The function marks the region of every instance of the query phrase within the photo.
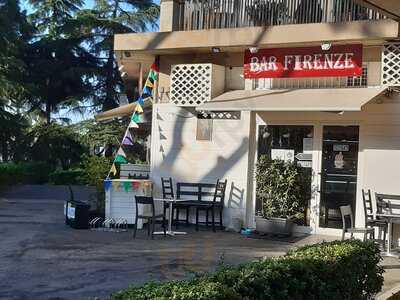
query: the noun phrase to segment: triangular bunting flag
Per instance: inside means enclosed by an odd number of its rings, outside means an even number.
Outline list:
[[[131,182],[123,182],[123,185],[125,192],[129,192],[131,189]]]
[[[137,122],[133,121],[134,117],[134,115],[133,115],[130,122],[129,127],[130,128],[139,128],[139,126],[135,123]]]
[[[157,72],[159,72],[159,70],[158,66],[156,62],[155,62],[150,66],[150,70]]]
[[[104,184],[105,191],[107,191],[111,188],[112,184],[112,181],[110,180],[106,180],[105,179]]]
[[[120,182],[116,181],[112,181],[112,185],[114,190],[119,190],[120,186]]]
[[[140,96],[137,100],[137,104],[141,105],[143,108],[144,104],[144,99]]]
[[[124,164],[128,163],[128,162],[125,156],[118,154],[117,154],[114,161],[115,163],[119,163]]]
[[[132,116],[132,121],[136,123],[139,123],[141,119],[140,115],[136,113]]]
[[[144,95],[148,95],[151,96],[152,94],[152,89],[146,86],[143,88],[143,90],[142,94]]]
[[[112,164],[112,166],[110,172],[114,177],[117,173],[117,170],[115,164]]]
[[[135,108],[135,112],[142,113],[143,113],[143,109],[141,105],[139,104],[137,104]]]
[[[122,142],[123,145],[132,146],[133,144],[133,140],[130,132],[128,130],[127,133],[124,138]]]
[[[145,84],[145,86],[150,87],[148,88],[153,88],[154,87],[153,83],[149,80],[147,80]]]
[[[158,77],[157,73],[155,71],[151,70],[149,73],[149,78],[153,79],[152,80],[156,81]]]

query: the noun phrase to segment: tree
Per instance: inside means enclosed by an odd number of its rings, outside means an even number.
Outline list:
[[[24,140],[24,131],[28,125],[27,119],[23,114],[19,114],[22,105],[21,102],[25,95],[25,90],[22,75],[25,69],[25,65],[23,59],[27,43],[31,36],[31,28],[28,24],[24,13],[20,11],[20,8],[17,0],[0,0],[0,98],[0,148],[1,160],[6,161],[10,159],[20,160],[24,157],[21,152],[22,140]]]
[[[94,89],[96,93],[94,100],[94,105],[101,105],[103,110],[108,110],[118,105],[118,96],[123,89],[123,83],[119,73],[113,48],[113,39],[115,34],[143,31],[155,26],[159,15],[159,6],[154,3],[150,0],[95,0],[94,9],[81,10],[77,15],[77,18],[68,22],[66,26],[72,35],[83,38],[90,51],[94,56],[102,58],[94,84]]]
[[[29,17],[36,30],[35,37],[28,47],[26,60],[27,70],[25,77],[30,92],[26,102],[32,111],[38,112],[44,116],[48,125],[51,120],[51,113],[56,112],[61,108],[78,106],[84,101],[90,98],[93,93],[93,89],[91,81],[97,68],[98,60],[88,52],[83,43],[82,39],[68,35],[64,30],[65,23],[74,18],[74,14],[78,11],[82,4],[82,0],[29,0],[35,11]]]

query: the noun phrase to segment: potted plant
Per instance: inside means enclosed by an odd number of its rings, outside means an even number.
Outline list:
[[[256,216],[256,231],[263,233],[271,233],[291,235],[294,227],[294,222],[304,218],[306,204],[307,188],[301,167],[293,162],[287,162],[280,160],[272,160],[264,155],[258,160],[256,171],[256,179],[257,183],[256,190],[256,196],[261,206]]]

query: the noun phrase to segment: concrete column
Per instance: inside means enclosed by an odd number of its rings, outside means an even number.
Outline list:
[[[160,32],[166,32],[175,31],[179,30],[179,5],[178,0],[161,0],[160,9],[160,27],[159,25]]]

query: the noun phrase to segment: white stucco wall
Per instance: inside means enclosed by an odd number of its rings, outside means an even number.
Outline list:
[[[321,162],[322,129],[324,125],[360,125],[359,146],[359,156],[357,190],[356,215],[356,226],[364,226],[364,216],[361,192],[361,188],[370,189],[373,193],[400,194],[400,96],[393,96],[390,98],[382,97],[378,100],[364,106],[361,112],[346,112],[342,115],[333,113],[316,113],[310,112],[294,113],[264,112],[258,114],[259,121],[258,124],[277,124],[288,125],[305,124],[314,126],[314,149],[317,153],[313,157],[314,172],[316,176],[314,183],[319,184],[320,180],[318,173],[320,172]],[[319,194],[315,192],[315,199],[311,202],[318,206]],[[323,233],[334,233],[334,231],[325,230]],[[313,207],[314,214],[317,214],[317,207]],[[400,231],[394,235],[400,237]],[[314,232],[319,232],[316,227]]]
[[[196,141],[196,134],[197,119],[194,110],[189,110],[170,104],[155,104],[153,108],[153,124],[151,154],[151,177],[154,182],[154,195],[161,195],[161,182],[160,177],[172,177],[175,187],[177,182],[193,182],[214,183],[219,178],[228,180],[223,218],[225,226],[229,226],[232,217],[239,217],[244,221],[245,216],[248,162],[250,112],[242,112],[239,120],[213,119],[212,141]]]

